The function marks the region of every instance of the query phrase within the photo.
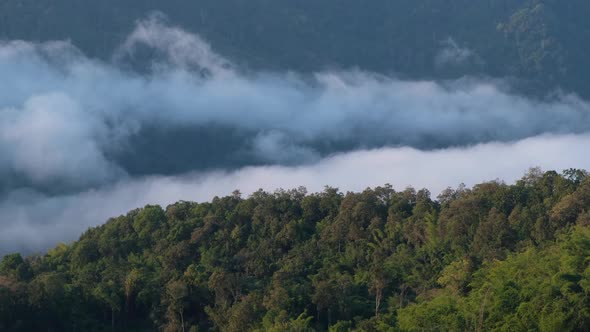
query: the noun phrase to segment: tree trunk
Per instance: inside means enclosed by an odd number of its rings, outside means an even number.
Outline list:
[[[316,305],[316,309],[317,319],[318,323],[320,320],[320,309],[319,305]]]
[[[115,313],[114,308],[112,308],[111,313],[111,321],[112,331],[114,332],[115,330]]]
[[[183,311],[181,308],[180,313],[181,321],[182,331],[185,332],[185,326],[183,316]]]
[[[491,288],[492,287],[488,287],[482,303],[480,308],[480,312],[478,326],[477,331],[483,331],[484,319],[485,308],[488,296],[490,292]]]
[[[400,308],[402,308],[405,295],[406,290],[408,286],[404,285],[402,289],[402,291],[400,295],[399,309]]]
[[[378,317],[379,317],[379,312],[380,306],[382,299],[382,290],[380,289],[379,290],[378,289],[376,293],[375,316]]]

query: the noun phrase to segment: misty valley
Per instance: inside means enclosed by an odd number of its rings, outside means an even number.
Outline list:
[[[590,172],[590,104],[589,75],[590,5],[581,0],[499,0],[487,1],[377,0],[366,2],[347,0],[248,0],[103,1],[85,4],[71,0],[0,0],[0,331],[376,331],[590,331]]]

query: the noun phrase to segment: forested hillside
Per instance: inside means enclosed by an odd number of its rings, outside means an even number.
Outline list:
[[[136,21],[155,11],[163,12],[172,23],[202,35],[219,51],[251,68],[309,71],[325,69],[358,67],[367,70],[413,78],[439,79],[460,77],[467,74],[497,77],[515,77],[529,82],[529,91],[546,92],[559,87],[590,97],[590,90],[583,80],[590,75],[590,65],[586,60],[590,54],[590,47],[587,42],[590,38],[590,2],[583,0],[560,1],[556,0],[375,0],[369,1],[347,0],[274,0],[177,0],[165,1],[143,0],[82,2],[73,0],[0,0],[0,39],[50,40],[59,39],[70,40],[90,56],[109,58],[114,48],[121,43]]]
[[[76,243],[59,245],[44,255],[27,257],[16,254],[4,256],[0,264],[0,331],[145,331],[162,329],[168,331],[326,331],[588,331],[590,324],[590,179],[585,171],[543,172],[533,169],[513,186],[497,181],[445,191],[434,200],[427,190],[394,191],[389,185],[356,193],[341,193],[332,187],[313,195],[302,189],[269,193],[260,191],[245,199],[238,193],[206,203],[179,202],[167,207],[147,206],[108,221],[105,225],[88,230]]]

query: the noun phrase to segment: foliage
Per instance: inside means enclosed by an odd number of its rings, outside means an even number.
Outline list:
[[[568,170],[562,174],[533,170],[514,185],[492,182],[446,191],[435,201],[427,190],[407,189],[398,193],[388,186],[343,194],[333,188],[309,195],[303,188],[272,193],[259,191],[244,199],[237,193],[204,203],[180,202],[167,207],[147,206],[110,220],[106,224],[88,230],[74,244],[61,244],[43,256],[6,255],[0,262],[0,331],[72,330],[93,331],[208,331],[585,331],[590,325],[590,231],[588,220],[590,204],[590,179],[584,171]]]

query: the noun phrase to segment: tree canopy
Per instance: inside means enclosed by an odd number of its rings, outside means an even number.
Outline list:
[[[0,330],[7,331],[208,331],[587,331],[590,324],[590,179],[584,170],[567,170],[562,174],[533,170],[512,186],[498,181],[446,190],[434,200],[426,189],[397,191],[387,185],[359,192],[342,193],[333,187],[309,195],[304,188],[271,193],[259,191],[244,199],[239,192],[203,203],[181,201],[167,207],[147,206],[112,219],[101,226],[87,230],[75,243],[61,244],[42,255],[24,257],[18,253],[4,256],[0,262]]]

